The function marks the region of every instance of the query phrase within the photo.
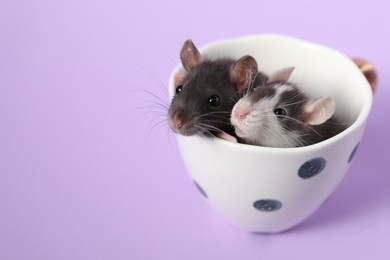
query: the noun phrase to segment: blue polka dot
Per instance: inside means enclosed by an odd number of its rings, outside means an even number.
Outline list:
[[[264,212],[271,212],[279,210],[282,206],[282,204],[280,201],[272,199],[262,199],[254,202],[253,206],[258,210]]]
[[[208,195],[207,194],[201,186],[195,181],[193,181],[195,185],[201,194],[206,198],[208,198]]]
[[[353,150],[350,155],[348,161],[348,163],[350,163],[354,157],[358,149],[360,143],[358,143]]]
[[[310,160],[306,162],[299,168],[298,173],[299,177],[300,177],[303,179],[308,179],[318,174],[324,169],[326,164],[326,160],[324,158],[318,157],[320,158],[315,158]]]

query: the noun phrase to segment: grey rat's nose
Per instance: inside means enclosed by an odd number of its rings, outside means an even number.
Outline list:
[[[173,126],[174,128],[179,130],[180,129],[183,127],[183,123],[182,120],[177,117],[175,117],[172,121]]]
[[[184,125],[182,118],[176,115],[172,116],[170,116],[168,122],[171,129],[176,133],[182,130],[183,128],[183,123]]]

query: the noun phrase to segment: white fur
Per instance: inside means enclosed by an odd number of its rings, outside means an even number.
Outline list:
[[[277,96],[280,100],[280,95],[284,92],[288,91],[292,91],[294,88],[295,87],[289,84],[281,83],[280,84],[276,84],[272,87],[276,90],[276,95],[274,96]]]

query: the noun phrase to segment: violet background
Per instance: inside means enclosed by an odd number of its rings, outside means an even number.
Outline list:
[[[0,0],[0,260],[91,259],[389,259],[390,216],[389,131],[390,58],[389,51],[390,2],[377,0],[365,1],[311,0],[227,1],[72,0],[64,1],[34,0]],[[175,136],[169,131],[166,123],[154,127],[166,112],[158,106],[156,97],[138,90],[149,91],[168,102],[166,88],[171,71],[179,61],[179,51],[184,40],[191,37],[198,46],[215,40],[260,33],[276,33],[289,35],[332,47],[350,56],[364,57],[376,65],[380,77],[378,89],[365,134],[350,171],[332,198],[306,222],[287,232],[275,235],[256,235],[235,229],[215,214],[194,186],[183,165],[176,145]]]

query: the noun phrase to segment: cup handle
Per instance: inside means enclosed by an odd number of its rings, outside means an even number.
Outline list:
[[[377,85],[378,77],[376,69],[373,64],[361,58],[352,58],[353,62],[357,65],[366,78],[370,85],[373,92],[374,94],[378,86]]]

